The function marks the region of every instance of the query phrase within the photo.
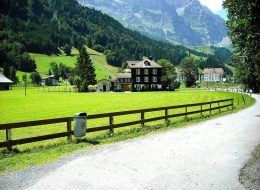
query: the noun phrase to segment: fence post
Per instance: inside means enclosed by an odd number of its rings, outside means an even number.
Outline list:
[[[71,128],[72,130],[71,125],[71,121],[72,120],[68,119],[67,124],[67,132],[69,132],[68,136],[68,140],[70,144],[72,141],[72,134],[71,130],[72,132]]]
[[[186,112],[185,117],[187,120],[187,105],[185,108],[185,114]]]
[[[113,128],[114,122],[114,118],[111,114],[109,117],[110,130],[109,128],[109,134],[112,135],[114,134],[114,129]]]
[[[201,108],[200,112],[201,110],[200,114],[201,112],[201,118],[202,116],[202,112],[203,114],[202,109],[203,111],[202,107],[203,108],[201,103],[200,108]]]
[[[243,94],[242,97],[244,104],[246,104]]]
[[[169,125],[168,113],[168,109],[165,109],[165,121],[166,125]]]
[[[12,145],[10,145],[11,137],[11,129],[6,129],[6,135],[7,149],[10,151],[12,151]]]
[[[232,107],[232,111],[234,108],[234,99],[232,99],[231,101]]]
[[[144,112],[141,112],[141,126],[144,127],[144,121],[145,115],[144,117]]]
[[[212,104],[210,102],[210,117],[212,113],[212,109],[211,111],[212,108]]]
[[[219,112],[221,112],[220,106],[220,102],[218,102]]]

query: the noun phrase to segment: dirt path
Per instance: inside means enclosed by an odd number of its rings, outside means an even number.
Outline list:
[[[164,133],[152,135],[106,146],[98,150],[84,153],[62,163],[58,162],[53,164],[26,171],[14,173],[2,180],[5,184],[5,189],[12,187],[16,187],[21,189],[25,188],[39,190],[43,189],[54,190],[64,189],[117,190],[137,190],[141,189],[150,190],[197,189],[201,190],[216,189],[234,190],[243,189],[243,186],[239,182],[239,176],[240,170],[249,158],[256,145],[260,143],[260,96],[255,96],[257,103],[253,106],[238,113],[211,120],[185,128],[175,129]],[[16,186],[22,178],[24,179],[20,186]]]

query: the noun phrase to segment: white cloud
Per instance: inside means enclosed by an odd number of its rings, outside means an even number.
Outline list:
[[[222,8],[222,4],[223,0],[198,0],[202,3],[201,4],[206,6],[213,12],[215,12],[221,9]]]

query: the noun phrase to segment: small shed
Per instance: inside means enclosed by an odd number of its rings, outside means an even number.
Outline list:
[[[109,79],[104,79],[97,81],[97,92],[107,92],[111,91],[111,89],[113,81]]]
[[[10,85],[14,82],[12,81],[6,77],[1,73],[0,74],[0,90],[9,90],[10,89]]]
[[[42,86],[46,86],[44,85],[49,86],[58,86],[58,81],[54,79],[54,75],[51,75],[47,77],[43,77],[41,83]]]

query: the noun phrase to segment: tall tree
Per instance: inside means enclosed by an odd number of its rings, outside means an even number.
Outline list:
[[[81,83],[81,91],[86,92],[88,91],[88,85],[92,85],[96,84],[96,77],[95,70],[89,55],[87,52],[85,47],[83,46],[80,52],[80,54],[75,65],[75,71],[76,75],[80,77]]]
[[[237,75],[244,84],[255,92],[260,92],[260,68],[259,64],[260,50],[260,11],[260,4],[258,0],[225,0],[223,4],[228,10],[228,18],[227,25],[229,29],[229,36],[232,42],[234,49],[233,60],[235,62],[237,69]]]
[[[185,83],[186,87],[191,87],[195,85],[196,83],[196,78],[197,72],[196,61],[193,56],[189,56],[185,58],[181,61],[181,63],[180,68],[181,66],[182,71],[184,74],[185,79]]]
[[[50,65],[52,74],[54,75],[55,80],[59,80],[60,74],[58,64],[55,62],[51,62]]]
[[[169,61],[165,59],[160,59],[162,60],[158,60],[157,63],[161,65],[163,67],[162,70],[162,79],[161,79],[163,87],[166,90],[174,90],[174,83],[177,77],[177,75],[174,65],[169,62]]]

